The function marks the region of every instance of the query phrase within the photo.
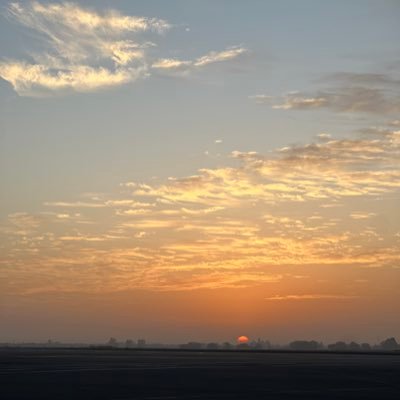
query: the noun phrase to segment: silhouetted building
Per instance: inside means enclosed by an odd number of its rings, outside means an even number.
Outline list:
[[[214,342],[211,342],[207,344],[206,348],[209,350],[216,350],[220,348],[219,344]]]
[[[138,339],[137,344],[138,347],[140,348],[144,348],[146,345],[146,340],[144,339]]]

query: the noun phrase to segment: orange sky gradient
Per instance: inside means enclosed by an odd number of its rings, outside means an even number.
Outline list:
[[[106,342],[112,335],[120,340],[144,338],[149,342],[235,341],[240,334],[281,344],[295,339],[379,342],[392,335],[400,339],[399,301],[400,289],[400,146],[399,5],[395,2],[263,2],[168,1],[100,2],[94,1],[54,2],[29,1],[4,3],[0,14],[0,341]]]

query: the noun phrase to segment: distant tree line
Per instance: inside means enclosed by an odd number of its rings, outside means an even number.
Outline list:
[[[178,348],[190,350],[200,350],[198,349],[211,350],[273,350],[314,351],[324,350],[331,351],[400,351],[400,345],[393,336],[386,339],[377,344],[359,343],[352,341],[348,343],[341,341],[325,345],[324,343],[313,340],[296,340],[284,345],[273,344],[268,340],[264,340],[260,339],[246,343],[233,344],[229,342],[220,343],[216,342],[203,343],[203,342],[192,341],[179,345],[171,345],[160,343],[152,343],[148,344],[145,339],[119,341],[112,336],[105,344],[90,345],[82,343],[74,343],[70,344],[57,341],[49,340],[43,343],[0,343],[0,347],[36,347],[41,348],[56,347],[85,347],[100,348],[104,349],[109,348],[135,349],[150,348]]]
[[[166,347],[177,347],[182,349],[193,350],[203,349],[208,350],[222,350],[245,349],[284,349],[302,351],[316,351],[320,350],[343,351],[371,351],[375,350],[388,351],[400,350],[400,346],[394,337],[390,337],[377,344],[372,345],[368,343],[359,343],[352,341],[348,343],[341,341],[325,345],[324,343],[313,340],[295,340],[286,345],[272,345],[270,341],[260,339],[247,343],[233,344],[229,342],[220,343],[216,342],[203,343],[203,342],[192,341],[176,346],[168,346],[160,344],[147,344],[143,338],[136,341],[129,339],[124,342],[119,342],[114,338],[110,338],[106,345],[110,347],[131,348],[142,348],[149,347],[153,348]]]

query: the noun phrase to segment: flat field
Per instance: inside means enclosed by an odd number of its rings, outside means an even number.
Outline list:
[[[91,349],[10,349],[0,349],[0,399],[122,399],[277,399],[400,399],[400,355],[368,354],[245,352],[180,351]]]

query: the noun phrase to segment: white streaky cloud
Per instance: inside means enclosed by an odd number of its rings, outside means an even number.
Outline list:
[[[36,65],[18,62],[12,62],[10,63],[0,63],[0,76],[7,81],[11,83],[14,88],[20,95],[37,96],[45,95],[47,91],[51,91],[72,90],[80,92],[88,92],[118,86],[136,80],[141,74],[141,69],[119,69],[112,71],[102,67],[96,68],[83,65],[73,66],[54,72],[47,66],[43,65]]]
[[[38,39],[47,50],[30,54],[30,62],[18,60],[0,60],[0,76],[11,84],[16,92],[23,96],[43,96],[66,91],[87,92],[114,87],[129,83],[147,75],[146,49],[154,44],[149,41],[138,42],[131,39],[138,32],[151,32],[160,33],[165,31],[171,26],[165,21],[158,19],[122,15],[114,10],[101,13],[90,10],[73,3],[44,4],[35,1],[30,3],[12,3],[8,8],[8,15],[15,21],[39,33]]]
[[[159,59],[152,64],[152,68],[162,71],[175,71],[186,72],[207,66],[214,63],[230,61],[249,51],[245,48],[239,47],[233,47],[220,52],[214,51],[210,52],[203,56],[196,59],[192,61],[188,60],[182,60],[170,58]]]
[[[243,54],[247,52],[248,50],[242,47],[232,47],[220,52],[216,51],[212,51],[205,55],[197,59],[193,64],[196,67],[202,67],[214,63],[226,61],[234,59]]]
[[[336,299],[341,300],[354,299],[358,297],[359,296],[349,295],[339,295],[319,294],[304,294],[300,295],[277,295],[270,297],[264,299],[267,300],[277,301],[292,300],[311,300]]]
[[[151,213],[152,211],[146,208],[147,209],[136,209],[120,210],[116,210],[116,215],[123,216],[127,216],[132,215],[130,216],[137,215],[142,215]]]
[[[48,4],[44,5],[37,2],[25,5],[16,4],[9,6],[9,14],[19,23],[39,32],[49,48],[48,54],[63,64],[97,61],[103,57],[107,59],[112,58],[117,64],[124,65],[133,59],[141,58],[142,53],[139,49],[147,47],[150,42],[136,43],[129,38],[139,31],[162,31],[170,26],[164,21],[131,16],[124,16],[113,10],[102,15],[93,11],[84,9],[74,3]],[[35,61],[40,62],[47,54],[34,55]]]
[[[174,59],[159,59],[154,63],[152,64],[152,68],[159,69],[163,70],[163,69],[167,70],[172,69],[176,69],[189,67],[193,64],[189,61],[185,61]]]
[[[319,140],[329,140],[331,139],[331,135],[328,133],[321,133],[316,136]]]
[[[101,242],[105,240],[107,240],[106,239],[102,237],[98,237],[94,236],[93,237],[81,236],[62,236],[58,239],[61,241],[65,241],[84,242]]]
[[[368,219],[373,217],[377,215],[374,213],[358,212],[354,212],[350,214],[350,216],[351,218],[357,220],[364,219]]]
[[[118,200],[107,200],[104,204],[110,207],[122,207],[137,208],[154,207],[154,204],[150,203],[142,202],[135,201],[131,199],[124,199]]]
[[[317,98],[295,97],[291,97],[286,99],[284,103],[277,105],[272,106],[273,109],[282,109],[286,110],[296,108],[294,109],[299,109],[306,108],[304,109],[315,108],[320,108],[326,105],[327,101],[325,98],[321,97]]]
[[[140,32],[147,31],[164,32],[172,26],[167,22],[161,19],[122,15],[117,10],[110,10],[101,14],[92,10],[83,8],[76,4],[69,2],[61,3],[45,4],[34,1],[26,4],[16,3],[12,3],[9,8],[9,12],[19,21],[24,24],[35,29],[40,27],[42,31],[47,33],[46,23],[52,24],[56,24],[78,32],[104,34],[104,33],[116,35],[125,32]]]
[[[154,35],[163,34],[173,26],[163,19],[124,15],[115,10],[96,11],[71,2],[50,3],[33,2],[11,3],[6,10],[9,19],[36,32],[35,38],[40,46],[40,50],[32,49],[27,59],[21,60],[0,59],[0,77],[9,82],[20,96],[48,96],[55,93],[88,92],[115,87],[133,82],[140,78],[148,78],[150,70],[159,71],[178,71],[184,74],[194,68],[200,68],[212,63],[231,60],[247,51],[242,47],[233,47],[219,52],[214,51],[194,60],[183,61],[170,58],[162,59],[153,62],[148,49],[156,46],[151,39]]]
[[[144,60],[145,56],[144,49],[146,47],[137,44],[131,41],[112,41],[110,42],[105,42],[103,45],[103,51],[106,56],[110,56],[116,65],[125,65],[129,64],[135,60],[140,61]]]
[[[68,214],[57,214],[56,217],[60,219],[69,219],[72,217]]]
[[[106,205],[102,203],[95,203],[76,201],[78,202],[46,202],[45,201],[44,206],[54,207],[69,208],[101,208],[106,207]]]

